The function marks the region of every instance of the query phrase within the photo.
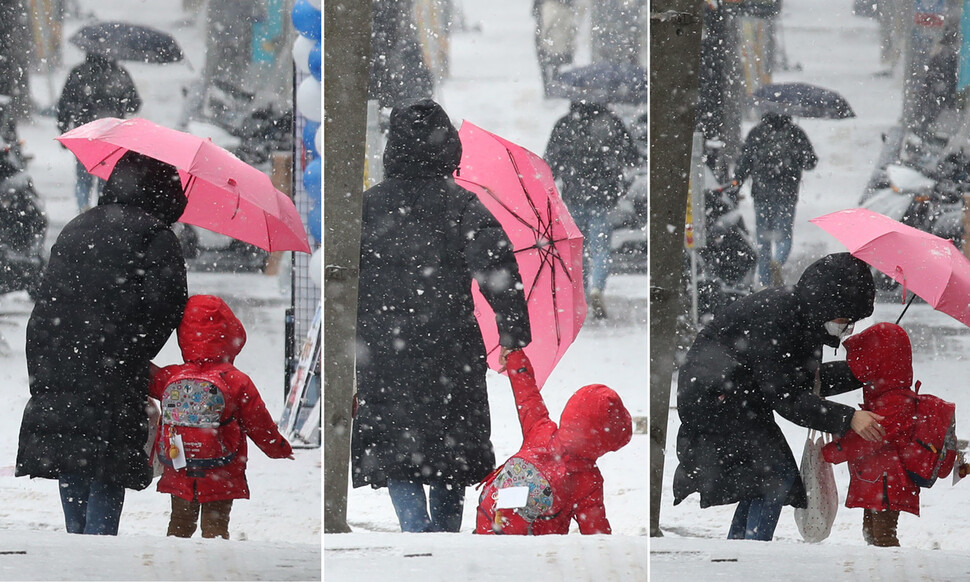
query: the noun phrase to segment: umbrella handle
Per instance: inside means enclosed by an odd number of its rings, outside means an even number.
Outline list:
[[[906,304],[903,310],[897,319],[895,323],[897,325],[898,325],[901,319],[908,309],[909,307],[912,303],[915,298],[916,294],[912,294],[909,300]]]
[[[906,300],[907,289],[906,284],[906,277],[901,267],[897,265],[894,270],[901,275],[902,279],[902,290],[901,303],[904,303]],[[912,302],[912,299],[909,301]]]

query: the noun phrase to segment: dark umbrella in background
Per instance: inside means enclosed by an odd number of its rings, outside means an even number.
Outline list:
[[[839,94],[831,90],[809,84],[793,82],[769,84],[758,89],[752,95],[752,105],[763,112],[783,113],[796,117],[830,119],[842,119],[856,117],[848,102]]]
[[[95,53],[116,60],[163,64],[181,61],[183,57],[182,51],[174,38],[168,33],[148,27],[121,22],[100,22],[83,27],[68,39],[74,45],[86,52]]]
[[[644,68],[633,64],[612,62],[604,60],[592,64],[563,71],[556,77],[556,86],[553,91],[552,96],[570,99],[571,101],[584,100],[602,103],[646,104],[647,100],[647,73]]]

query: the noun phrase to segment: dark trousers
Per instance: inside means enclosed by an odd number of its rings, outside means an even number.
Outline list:
[[[201,503],[195,498],[189,501],[172,494],[172,510],[167,535],[176,537],[189,538],[194,534],[201,512],[201,529],[203,538],[211,538],[220,537],[229,540],[229,533],[228,529],[232,500],[223,500]]]
[[[66,529],[68,533],[100,535],[117,535],[125,496],[125,488],[118,485],[101,483],[79,475],[61,474],[59,478],[59,488],[62,505],[65,516]]]
[[[461,525],[464,496],[464,487],[437,483],[430,485],[427,497],[422,482],[388,480],[388,489],[403,532],[458,532]]]
[[[728,535],[728,539],[743,539],[763,541],[771,541],[780,516],[781,510],[798,475],[794,472],[783,474],[779,467],[776,477],[766,484],[765,496],[741,501],[738,505]]]

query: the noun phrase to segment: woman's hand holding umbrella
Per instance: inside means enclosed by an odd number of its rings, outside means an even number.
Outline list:
[[[868,411],[858,410],[853,415],[851,422],[851,428],[867,441],[876,442],[880,441],[885,437],[886,431],[879,422],[884,419],[884,417]]]

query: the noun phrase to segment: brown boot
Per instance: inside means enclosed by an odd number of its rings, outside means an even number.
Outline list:
[[[897,530],[899,511],[885,510],[883,511],[871,511],[871,542],[866,542],[878,547],[899,547],[900,544],[897,538]]]
[[[211,538],[220,537],[225,539],[229,539],[229,533],[228,529],[230,513],[232,505],[232,500],[221,500],[203,503],[201,513],[201,526],[203,538]]]
[[[172,508],[167,535],[184,538],[191,538],[197,527],[197,522],[199,514],[200,505],[196,500],[188,501],[172,494]]]

